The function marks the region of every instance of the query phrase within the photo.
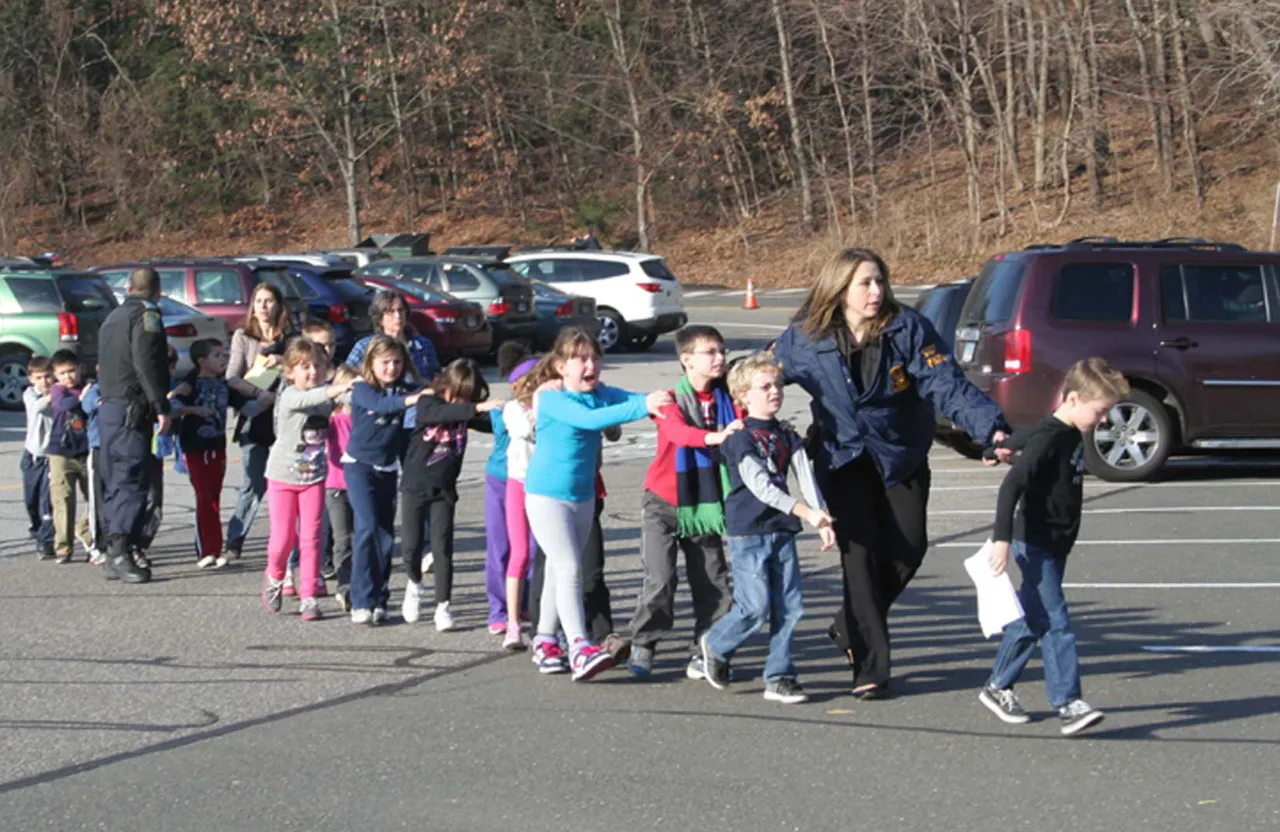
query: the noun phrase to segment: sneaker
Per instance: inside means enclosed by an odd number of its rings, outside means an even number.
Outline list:
[[[41,561],[53,560],[56,556],[54,550],[50,548],[51,549],[42,549],[38,550],[38,556]]]
[[[90,553],[89,564],[97,566],[103,566],[106,562],[106,554],[97,549],[93,549]]]
[[[445,632],[454,630],[456,626],[454,618],[450,610],[450,602],[444,602],[436,605],[434,616],[435,629],[439,632]]]
[[[318,579],[315,588],[315,597],[319,598],[328,596],[328,591],[326,583],[323,579]]]
[[[340,586],[335,594],[335,598],[343,612],[351,612],[351,607],[349,589]]]
[[[151,569],[151,563],[145,550],[139,550],[134,550],[133,557],[134,561],[140,569]]]
[[[700,640],[702,654],[704,677],[709,684],[718,690],[726,690],[730,682],[729,669],[729,663],[717,658],[710,650],[705,632]]]
[[[219,555],[216,559],[214,563],[213,568],[217,569],[221,569],[227,566],[229,562],[225,555]]]
[[[56,554],[54,560],[56,564],[60,565],[72,562],[72,552],[67,552]]]
[[[988,684],[978,694],[979,701],[989,709],[1004,722],[1012,724],[1024,724],[1030,721],[1030,716],[1024,711],[1012,688],[1000,689]]]
[[[574,650],[571,661],[572,675],[572,681],[587,681],[605,670],[611,668],[614,664],[614,657],[602,648],[580,639]]]
[[[649,676],[652,672],[654,649],[650,647],[633,644],[630,656],[626,663],[627,670],[635,676],[641,678]]]
[[[423,574],[433,574],[434,570],[434,556],[432,552],[427,552],[424,556],[422,567]]]
[[[421,594],[423,590],[422,584],[410,581],[406,583],[402,607],[402,618],[407,623],[416,623],[420,618]]]
[[[207,569],[215,566],[217,562],[218,558],[212,555],[206,555],[198,560],[197,565],[198,569]]]
[[[600,646],[613,657],[615,665],[625,662],[629,659],[632,648],[631,643],[618,634],[610,632],[602,641]]]
[[[492,635],[504,635],[507,631],[508,627],[506,622],[491,622],[488,626],[488,632]]]
[[[295,597],[297,594],[296,579],[296,574],[292,568],[287,568],[284,580],[283,595],[289,597]]]
[[[1095,709],[1082,699],[1076,699],[1059,709],[1059,714],[1061,721],[1061,733],[1068,736],[1072,735],[1102,721],[1105,713]]]
[[[807,702],[808,697],[800,683],[796,680],[784,677],[767,681],[763,695],[765,700],[787,704],[797,704]]]
[[[353,624],[363,624],[367,625],[372,623],[372,615],[369,609],[355,609],[350,612],[351,620]]]
[[[541,641],[536,644],[532,654],[533,660],[541,674],[554,674],[569,672],[569,663],[564,652],[556,641]]]
[[[337,570],[333,563],[326,563],[322,568],[321,577],[324,581],[329,581],[337,579]]]
[[[388,618],[388,615],[385,607],[375,607],[372,614],[371,624],[378,625],[386,622]]]
[[[505,631],[505,637],[502,644],[503,649],[514,652],[522,650],[526,647],[521,630],[520,624],[517,622],[508,625]]]
[[[87,554],[91,555],[94,550],[93,542],[86,536],[77,535],[76,538],[82,546]]]
[[[262,601],[265,607],[272,613],[279,613],[282,606],[282,597],[284,585],[283,581],[274,580],[268,577],[264,577],[264,587],[262,593]]]
[[[230,560],[238,560],[241,556],[241,552],[239,548],[227,547],[223,552],[223,558]]]
[[[322,614],[317,599],[313,597],[303,599],[300,606],[301,621],[314,621],[322,618]]]
[[[704,680],[706,677],[704,662],[701,656],[691,656],[686,668],[686,678],[693,680]]]

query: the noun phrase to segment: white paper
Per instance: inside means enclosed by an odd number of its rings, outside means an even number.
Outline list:
[[[964,561],[964,566],[977,590],[979,622],[985,638],[1001,633],[1005,626],[1024,617],[1024,612],[1007,571],[999,575],[994,574],[987,562],[993,544],[989,539],[978,552]]]

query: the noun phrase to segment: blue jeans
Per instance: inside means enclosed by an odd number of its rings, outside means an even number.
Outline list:
[[[265,472],[270,449],[268,445],[250,443],[241,446],[243,475],[232,517],[228,523],[225,548],[239,552],[242,548],[244,541],[250,531],[261,503],[266,492],[266,479]]]
[[[1082,696],[1075,637],[1070,628],[1067,604],[1062,589],[1066,558],[1028,545],[1022,541],[1013,541],[1011,550],[1023,576],[1018,595],[1026,616],[1005,628],[989,684],[997,688],[1009,688],[1015,684],[1034,651],[1036,643],[1040,642],[1048,700],[1057,709]]]
[[[20,462],[23,483],[24,501],[29,521],[29,533],[36,541],[38,547],[43,551],[52,552],[54,547],[54,533],[49,482],[49,467],[47,457],[34,457],[24,449]]]
[[[784,532],[746,536],[731,536],[727,538],[733,578],[733,607],[707,631],[705,638],[710,652],[724,661],[731,660],[734,652],[768,622],[770,626],[770,643],[763,676],[766,681],[797,676],[791,656],[791,643],[794,630],[803,613],[800,569],[793,534]]]
[[[389,600],[389,584],[394,535],[397,489],[397,473],[379,471],[366,464],[354,462],[343,465],[348,487],[347,494],[354,517],[350,594],[352,609],[372,610],[379,607],[385,608]]]

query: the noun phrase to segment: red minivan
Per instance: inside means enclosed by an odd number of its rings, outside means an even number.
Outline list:
[[[954,353],[969,378],[999,404],[1014,427],[1033,424],[1057,407],[1066,370],[1078,359],[1099,355],[1125,374],[1134,390],[1086,440],[1085,452],[1090,471],[1105,480],[1132,481],[1150,478],[1174,450],[1280,449],[1280,287],[1276,284],[1280,253],[1252,251],[1236,244],[1179,238],[1149,242],[1124,242],[1109,238],[1087,238],[1060,245],[1039,245],[993,257],[976,277],[957,324]]]

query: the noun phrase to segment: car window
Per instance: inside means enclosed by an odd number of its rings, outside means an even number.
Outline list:
[[[291,269],[290,274],[297,286],[300,297],[305,300],[318,300],[320,296],[319,292],[313,288],[304,276],[299,272]]]
[[[232,269],[196,269],[195,276],[196,304],[225,305],[243,305],[246,301],[239,271]]]
[[[107,284],[113,290],[123,292],[127,290],[129,270],[122,270],[120,271],[114,271],[100,272],[99,275]]]
[[[518,273],[505,263],[487,263],[479,265],[478,269],[500,288],[504,288],[508,286],[524,286],[528,283],[524,275]]]
[[[1162,292],[1165,321],[1187,321],[1241,323],[1264,323],[1270,320],[1261,268],[1256,266],[1197,265],[1169,266],[1162,269]]]
[[[397,266],[393,264],[385,264],[383,265],[370,265],[365,267],[360,270],[361,274],[373,276],[392,276],[396,274],[397,270]]]
[[[57,284],[67,311],[76,313],[91,310],[111,310],[116,304],[109,287],[97,276],[74,275],[57,277]]]
[[[370,293],[368,288],[350,276],[328,280],[328,286],[344,301],[353,302],[370,301]]]
[[[1054,290],[1053,313],[1058,320],[1085,322],[1128,322],[1132,320],[1134,293],[1134,266],[1124,263],[1075,263],[1064,265],[1059,271]]]
[[[509,263],[511,270],[524,277],[528,278],[531,264],[528,262]]]
[[[157,304],[157,305],[163,317],[185,317],[198,316],[202,314],[196,309],[171,297],[162,295]]]
[[[1012,317],[1026,270],[1026,262],[1021,259],[988,261],[974,282],[961,317],[964,323],[1004,323]]]
[[[644,261],[640,264],[642,269],[646,275],[658,279],[675,281],[677,278],[669,269],[663,261],[658,259]]]
[[[448,283],[447,290],[452,293],[480,290],[480,280],[463,265],[446,263],[443,267],[444,276]]]
[[[10,314],[21,313],[59,313],[64,311],[61,299],[52,281],[46,277],[40,278],[10,277],[3,278],[13,297],[13,303],[5,302],[0,309],[0,313]]]
[[[285,268],[270,268],[268,269],[254,269],[254,275],[259,283],[268,283],[278,287],[286,301],[302,299],[301,287],[302,281],[290,275]]]
[[[580,260],[578,263],[581,280],[588,281],[607,279],[627,275],[631,270],[627,263],[597,260]]]
[[[186,288],[186,269],[157,269],[161,283],[161,293],[179,300],[185,300],[187,295]],[[127,290],[128,278],[131,270],[100,271],[99,275],[112,290],[123,292]]]
[[[435,266],[431,264],[410,263],[400,266],[400,277],[404,279],[425,282],[431,282],[435,274]]]

